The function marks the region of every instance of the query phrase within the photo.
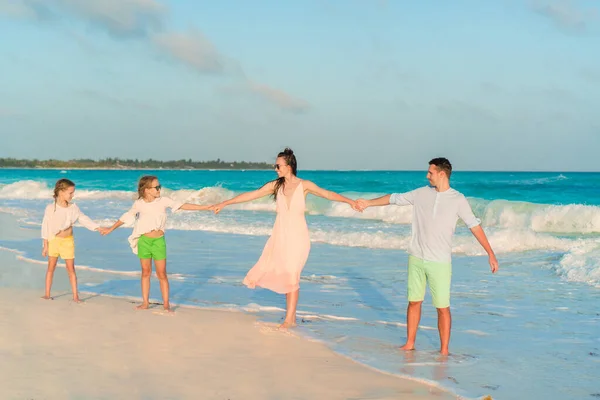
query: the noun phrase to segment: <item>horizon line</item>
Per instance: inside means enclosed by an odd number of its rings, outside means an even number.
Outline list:
[[[86,168],[76,167],[72,168],[66,167],[51,167],[45,168],[41,167],[0,167],[0,170],[86,170],[109,171],[135,171],[152,170],[175,171],[271,171],[274,169],[249,168],[166,168],[128,168],[94,167]],[[513,170],[479,170],[465,169],[463,170],[452,170],[453,173],[461,172],[480,173],[494,172],[503,173],[600,173],[600,170],[595,171],[587,170]],[[421,172],[426,173],[427,169],[301,169],[299,172],[305,171],[310,172]]]

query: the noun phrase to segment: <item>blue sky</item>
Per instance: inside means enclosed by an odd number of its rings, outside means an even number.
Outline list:
[[[286,145],[296,150],[300,168],[367,169],[424,169],[430,157],[447,156],[458,170],[576,170],[599,171],[600,115],[600,0],[458,0],[454,1],[330,0],[279,1],[121,0],[0,0],[0,157],[49,158],[109,157],[206,160],[211,159],[270,161]]]

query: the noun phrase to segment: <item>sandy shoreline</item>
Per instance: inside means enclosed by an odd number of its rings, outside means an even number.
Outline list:
[[[2,288],[0,292],[0,352],[3,356],[0,371],[3,398],[26,399],[168,399],[448,399],[453,397],[427,385],[373,371],[334,353],[324,345],[276,331],[273,326],[258,322],[252,316],[238,313],[179,308],[174,315],[163,314],[159,307],[146,311],[136,311],[128,300],[83,294],[86,303],[79,305],[71,302],[69,292],[56,293],[55,301],[40,300],[38,291],[30,289]]]
[[[452,399],[457,397],[428,384],[378,372],[335,353],[325,345],[275,330],[274,326],[257,321],[255,317],[244,313],[179,307],[174,315],[164,315],[159,306],[147,311],[136,311],[130,300],[82,293],[83,305],[73,304],[64,268],[56,269],[53,291],[54,301],[42,300],[45,266],[18,260],[19,255],[5,250],[0,250],[0,399],[239,399],[249,400],[278,399],[405,399],[409,400]],[[0,213],[1,235],[19,241],[31,236],[33,232],[20,228],[16,220],[8,215]]]

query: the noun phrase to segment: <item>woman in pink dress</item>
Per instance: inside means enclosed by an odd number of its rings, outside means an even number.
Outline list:
[[[308,229],[305,217],[305,198],[308,193],[333,201],[348,203],[352,208],[358,211],[355,201],[333,192],[320,188],[312,182],[300,179],[296,176],[297,172],[297,162],[292,150],[288,148],[279,153],[276,160],[275,169],[278,175],[278,179],[267,183],[259,189],[241,194],[231,199],[215,205],[211,208],[216,214],[229,205],[251,201],[271,194],[276,202],[276,218],[271,236],[268,240],[261,256],[256,264],[247,274],[243,283],[250,288],[258,286],[286,295],[287,310],[285,319],[279,328],[288,328],[296,326],[296,310],[298,301],[300,276],[308,257],[310,250],[310,241]]]

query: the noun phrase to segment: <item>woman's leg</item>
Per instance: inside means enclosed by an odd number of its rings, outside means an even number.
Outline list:
[[[291,292],[286,294],[286,307],[287,305],[286,316],[284,322],[280,326],[280,328],[290,328],[296,326],[296,312],[299,296],[299,289],[295,290],[297,291]]]

